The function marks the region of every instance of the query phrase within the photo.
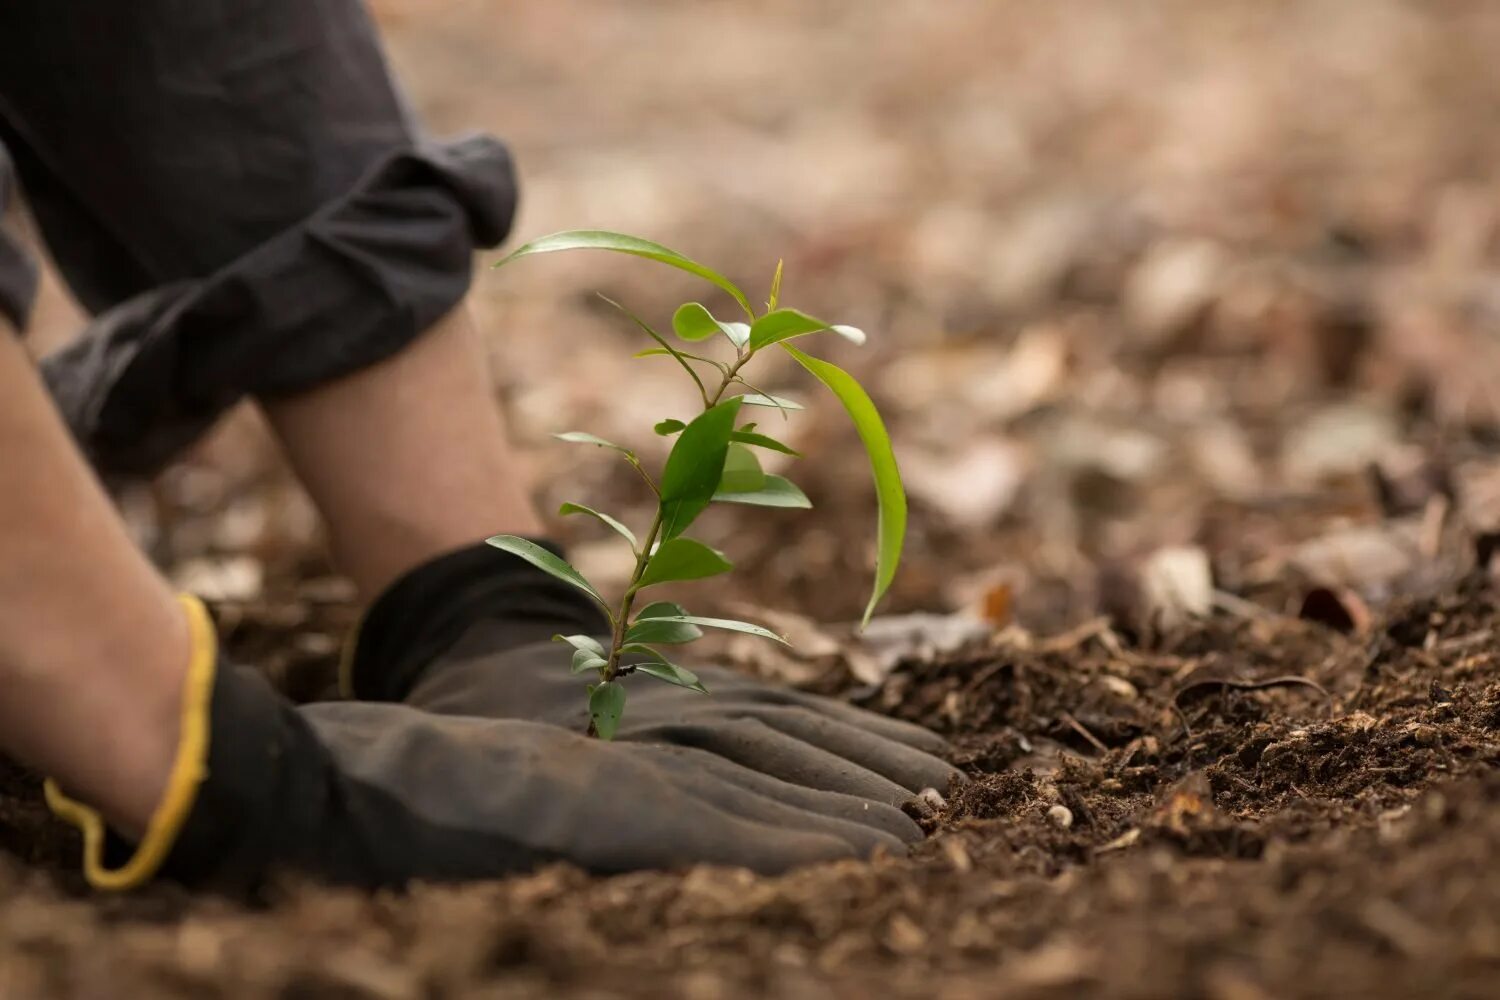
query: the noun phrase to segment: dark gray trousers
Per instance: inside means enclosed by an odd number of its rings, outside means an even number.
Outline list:
[[[62,275],[95,320],[75,343],[43,362],[48,384],[86,453],[104,471],[149,472],[198,435],[237,399],[301,391],[394,354],[455,305],[468,289],[473,248],[494,246],[506,236],[516,203],[514,175],[504,146],[482,134],[439,143],[421,136],[390,77],[373,24],[359,0],[8,0],[0,4],[0,216],[19,185]],[[13,234],[0,227],[0,313],[24,330],[36,274]]]

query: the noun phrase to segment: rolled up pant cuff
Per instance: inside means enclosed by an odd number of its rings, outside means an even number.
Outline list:
[[[300,392],[395,355],[461,301],[470,284],[473,248],[497,246],[509,230],[517,196],[511,159],[501,143],[484,135],[441,144],[431,143],[392,152],[373,165],[351,191],[202,280],[176,282],[132,298],[101,315],[83,336],[42,363],[46,381],[81,445],[100,470],[123,473],[150,473],[202,433],[221,413],[245,396],[269,397]]]

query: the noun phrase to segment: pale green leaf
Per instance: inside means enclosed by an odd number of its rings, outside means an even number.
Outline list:
[[[589,670],[598,670],[608,665],[606,660],[587,650],[574,650],[571,667],[571,672],[575,674],[585,672]]]
[[[685,615],[657,618],[652,621],[676,622],[695,625],[702,627],[739,632],[773,640],[785,644],[789,644],[785,638],[761,626],[751,623],[729,619]]]
[[[785,350],[832,391],[850,415],[870,459],[875,484],[879,514],[876,574],[871,596],[862,620],[867,623],[879,601],[893,581],[903,548],[907,521],[907,501],[899,469],[887,430],[872,400],[855,379],[837,366],[805,354],[788,344],[782,344]]]
[[[762,448],[799,458],[801,453],[773,438],[743,428],[731,434],[731,441]],[[751,424],[746,426],[746,428],[755,426]]]
[[[743,444],[731,443],[728,449],[719,486],[714,495],[716,497],[723,493],[754,493],[764,486],[766,476],[753,452]]]
[[[543,253],[584,249],[598,249],[628,254],[654,260],[703,278],[731,295],[748,316],[754,317],[754,312],[741,290],[721,274],[663,245],[629,235],[600,230],[575,230],[551,234],[529,241],[492,266],[499,267],[521,257]]]
[[[591,636],[581,634],[568,636],[560,635],[553,635],[553,640],[567,643],[576,650],[586,652],[601,658],[607,655],[605,649],[599,641]]]
[[[718,551],[700,542],[684,538],[675,538],[663,542],[652,556],[638,583],[639,588],[667,582],[697,579],[720,574],[732,568],[732,564]]]
[[[585,514],[593,517],[611,528],[627,540],[633,549],[637,548],[639,543],[631,529],[610,515],[588,506],[572,502],[564,502],[559,509],[559,515]]]
[[[587,444],[614,450],[632,458],[636,457],[635,453],[629,449],[587,432],[571,431],[552,435],[557,439],[570,443]]]
[[[785,478],[777,475],[766,474],[761,489],[741,493],[720,491],[712,498],[714,502],[743,504],[757,506],[799,509],[810,509],[812,504],[805,494],[794,484]]]
[[[705,694],[709,693],[696,674],[685,668],[664,659],[638,663],[635,668],[638,672],[652,676],[672,684],[693,690]]]
[[[686,610],[679,604],[669,601],[656,601],[644,607],[636,614],[637,620],[656,617],[682,616],[687,614]]]
[[[626,700],[626,692],[623,684],[618,681],[610,681],[593,687],[589,696],[589,707],[590,715],[595,731],[600,739],[607,740],[613,739],[624,711]]]
[[[689,302],[678,307],[673,316],[672,323],[674,331],[681,339],[692,342],[702,341],[721,333],[730,337],[725,324],[716,319],[706,307],[697,302]]]
[[[779,259],[771,282],[767,304],[767,312],[773,312],[778,308],[783,277],[784,260]]]
[[[747,393],[734,398],[739,399],[745,405],[763,406],[785,410],[800,410],[805,409],[802,405],[791,399],[784,397],[760,393]]]
[[[671,662],[660,651],[641,643],[627,643],[621,647],[622,653],[633,653],[648,657],[646,661],[634,661],[629,664],[632,669],[668,682],[692,689],[704,694],[708,693],[695,673]]]
[[[547,573],[583,591],[608,611],[608,607],[603,598],[574,567],[550,551],[526,539],[511,535],[496,535],[486,540],[488,544],[517,556]]]

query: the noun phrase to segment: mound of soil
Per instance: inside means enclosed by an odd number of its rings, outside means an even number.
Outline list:
[[[305,997],[610,996],[1195,996],[1214,997],[1491,995],[1500,961],[1500,731],[1500,598],[1478,577],[1432,599],[1398,606],[1362,638],[1283,616],[1217,617],[1144,648],[1126,643],[1102,621],[1044,640],[1014,630],[948,656],[904,663],[860,702],[947,732],[970,779],[929,822],[933,835],[908,857],[820,866],[772,879],[720,868],[596,879],[564,866],[496,883],[370,895],[287,883],[251,907],[159,887],[120,900],[90,897],[67,870],[77,847],[48,820],[31,779],[12,767],[0,779],[0,980],[3,996]],[[343,612],[296,616],[272,606],[236,612],[230,640],[251,649],[282,629],[280,648],[318,648],[310,638],[345,624]]]
[[[885,612],[980,613],[996,630],[971,646],[916,654],[858,685],[836,660],[800,671],[807,685],[944,732],[967,775],[911,855],[816,867],[771,880],[719,869],[596,879],[562,866],[503,882],[372,895],[285,883],[249,905],[156,887],[123,899],[92,896],[74,873],[78,844],[47,817],[36,777],[0,761],[0,999],[73,998],[817,997],[1475,997],[1496,995],[1500,971],[1500,601],[1492,577],[1500,525],[1500,351],[1497,323],[1500,5],[1162,0],[1145,4],[933,3],[480,3],[374,0],[397,67],[436,132],[491,128],[511,142],[526,179],[520,237],[585,224],[639,231],[760,287],[785,257],[787,304],[870,330],[869,349],[826,348],[869,386],[892,431],[912,498],[908,546]],[[692,388],[593,295],[601,290],[660,324],[703,287],[636,261],[578,261],[476,280],[471,306],[493,342],[496,377],[548,510],[580,497],[640,524],[656,503],[629,468],[553,445],[552,432],[583,428],[662,458],[651,424],[693,406]],[[243,413],[156,483],[121,495],[123,515],[178,586],[216,597],[228,649],[301,701],[328,695],[337,649],[358,612],[317,555],[315,519],[260,425]],[[710,512],[698,527],[740,564],[694,594],[695,611],[751,604],[837,623],[862,611],[876,521],[865,460],[839,406],[788,365],[760,383],[809,407],[777,432],[806,457],[788,470],[817,506],[811,511]],[[590,579],[609,588],[631,564],[604,528],[556,525]],[[52,282],[31,333],[40,349],[81,326]],[[1190,621],[1160,599],[1201,582]]]

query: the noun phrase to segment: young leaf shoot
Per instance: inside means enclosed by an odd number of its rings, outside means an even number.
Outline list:
[[[870,396],[848,372],[790,345],[791,340],[831,333],[857,345],[866,342],[863,330],[827,322],[782,304],[783,264],[775,266],[765,311],[757,314],[742,291],[723,275],[663,245],[628,235],[603,231],[567,231],[532,240],[497,263],[496,267],[529,255],[591,248],[641,257],[690,273],[727,294],[748,321],[722,319],[701,302],[685,302],[671,317],[671,333],[694,348],[685,351],[625,307],[606,298],[654,342],[635,357],[670,357],[691,379],[703,405],[695,414],[664,415],[651,427],[656,435],[675,439],[659,475],[652,476],[634,450],[579,430],[558,433],[559,440],[615,451],[644,479],[657,500],[654,518],[642,534],[610,514],[576,501],[562,504],[559,514],[592,517],[616,533],[636,558],[624,593],[612,604],[578,570],[552,550],[517,536],[498,535],[487,541],[585,593],[605,610],[612,628],[609,636],[555,636],[568,647],[571,672],[594,675],[586,690],[591,735],[611,740],[620,729],[626,708],[625,677],[638,674],[701,693],[708,693],[696,674],[665,656],[658,646],[680,647],[702,638],[705,629],[727,630],[785,643],[785,638],[757,624],[693,615],[674,601],[654,601],[636,609],[636,597],[647,587],[700,579],[729,571],[733,564],[718,550],[684,535],[712,503],[809,509],[808,496],[786,477],[765,472],[756,450],[797,458],[799,452],[740,418],[743,407],[775,408],[784,420],[802,404],[761,390],[745,379],[744,371],[760,352],[776,345],[831,391],[850,416],[871,462],[878,508],[877,555],[874,585],[863,617],[866,622],[891,583],[900,559],[906,527],[906,497],[888,434]]]

